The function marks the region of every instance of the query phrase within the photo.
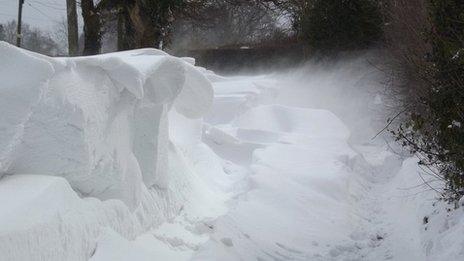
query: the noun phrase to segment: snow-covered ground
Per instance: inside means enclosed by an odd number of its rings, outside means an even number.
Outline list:
[[[397,155],[386,137],[371,139],[381,127],[385,109],[380,74],[361,57],[329,66],[309,65],[291,72],[258,76],[222,77],[195,65],[193,59],[172,57],[160,51],[148,49],[83,58],[54,59],[20,50],[4,43],[0,43],[0,230],[0,260],[200,260],[464,260],[464,214],[462,208],[448,212],[449,206],[435,200],[435,193],[424,183],[415,159]]]

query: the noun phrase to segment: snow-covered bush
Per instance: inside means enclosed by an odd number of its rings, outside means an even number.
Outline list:
[[[397,8],[390,15],[394,28],[403,28],[403,34],[387,34],[392,45],[393,53],[401,62],[401,68],[407,73],[403,73],[403,80],[407,83],[400,92],[404,107],[405,114],[402,125],[396,130],[392,131],[403,145],[408,147],[421,158],[420,164],[439,179],[446,181],[447,186],[443,189],[442,194],[445,199],[452,201],[458,201],[464,194],[464,131],[461,126],[464,119],[462,112],[464,101],[464,58],[461,54],[464,47],[464,26],[462,22],[464,15],[464,5],[462,1],[450,0],[422,0],[409,2],[405,5],[398,6],[396,2],[392,1],[391,6]],[[398,25],[399,17],[409,17],[414,22]],[[411,47],[398,52],[396,46]],[[409,35],[406,42],[403,35]]]

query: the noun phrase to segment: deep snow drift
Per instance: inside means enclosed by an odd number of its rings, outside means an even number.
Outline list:
[[[1,145],[1,159],[2,173],[36,173],[58,175],[66,178],[82,195],[108,199],[114,198],[121,199],[133,210],[141,201],[141,184],[166,188],[167,184],[168,123],[167,114],[172,106],[180,113],[191,118],[198,118],[210,108],[213,93],[211,85],[204,75],[187,63],[154,50],[142,50],[114,55],[104,55],[96,57],[68,59],[49,59],[21,51],[4,44],[1,51],[4,63],[14,66],[2,66],[1,75],[6,77],[7,86],[2,89],[2,106],[7,112],[2,114]],[[31,72],[22,72],[21,68],[30,68]]]
[[[0,255],[2,260],[318,260],[458,260],[464,259],[464,219],[462,209],[448,211],[448,206],[436,201],[434,193],[423,183],[415,159],[395,154],[386,136],[371,140],[381,126],[386,101],[382,95],[381,75],[362,57],[327,66],[312,65],[284,74],[225,78],[194,65],[194,59],[172,57],[161,51],[148,49],[82,58],[50,58],[18,49],[5,43],[0,43],[0,211]]]
[[[215,155],[201,146],[201,116],[208,111],[213,99],[213,90],[207,76],[208,72],[194,67],[189,59],[174,58],[158,50],[141,50],[85,58],[55,59],[24,51],[2,42],[0,46],[0,78],[2,82],[0,89],[0,172],[3,177],[0,187],[2,206],[0,210],[0,253],[5,260],[60,260],[86,260],[95,252],[98,238],[113,230],[128,239],[133,239],[142,232],[184,213],[191,220],[213,218],[224,212],[223,202],[228,196],[199,178],[196,168],[201,168],[202,161],[215,161]],[[169,128],[177,129],[176,124],[182,124],[182,134],[170,137]],[[194,154],[201,158],[185,158],[186,149],[195,150],[201,150]],[[216,174],[219,178],[225,173],[217,170]],[[168,121],[175,116],[176,122]]]

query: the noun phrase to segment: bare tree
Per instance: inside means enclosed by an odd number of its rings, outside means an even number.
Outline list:
[[[211,1],[195,2],[195,5],[191,5],[178,15],[178,19],[175,25],[175,29],[173,37],[175,44],[172,49],[187,49],[210,48],[229,46],[253,45],[263,41],[275,40],[276,36],[281,37],[285,35],[284,28],[278,26],[277,22],[283,13],[268,5],[261,4],[256,1],[239,1],[217,0],[209,0]]]
[[[23,23],[22,26],[22,42],[21,47],[32,51],[52,56],[63,55],[64,52],[50,34],[39,29],[30,27],[30,25]],[[4,30],[4,40],[12,44],[16,43],[16,31],[17,25],[16,21],[10,21],[2,26]]]
[[[66,50],[68,47],[68,29],[67,18],[63,17],[58,21],[56,22],[53,28],[51,35],[54,40],[59,46],[61,50]]]
[[[0,41],[4,41],[6,38],[5,32],[4,28],[2,24],[0,24]]]
[[[101,49],[101,24],[100,13],[97,7],[92,0],[81,0],[81,4],[82,14],[84,22],[84,32],[85,40],[83,54],[86,55],[91,55],[100,53]]]
[[[78,24],[77,17],[76,4],[76,0],[67,0],[67,17],[68,31],[68,50],[70,56],[74,56],[77,55],[78,51]]]
[[[159,0],[100,0],[97,5],[91,0],[82,0],[81,4],[84,21],[84,25],[85,43],[84,54],[95,54],[100,52],[101,48],[102,29],[107,17],[116,13],[118,18],[120,27],[118,32],[125,35],[119,37],[121,43],[119,44],[120,48],[128,49],[150,47],[160,47],[161,43],[165,40],[174,19],[174,15],[179,9],[183,8],[187,1],[183,0],[157,1]]]

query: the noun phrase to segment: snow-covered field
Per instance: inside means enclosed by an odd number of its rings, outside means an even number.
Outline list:
[[[415,159],[398,155],[392,151],[387,136],[371,140],[381,126],[385,109],[380,74],[361,58],[326,66],[309,65],[287,73],[256,76],[222,77],[195,65],[193,59],[172,57],[158,50],[147,49],[83,58],[50,58],[21,50],[0,42],[0,250],[0,260],[200,260],[464,260],[464,218],[462,209],[448,211],[449,206],[435,200],[435,194],[423,182]]]

